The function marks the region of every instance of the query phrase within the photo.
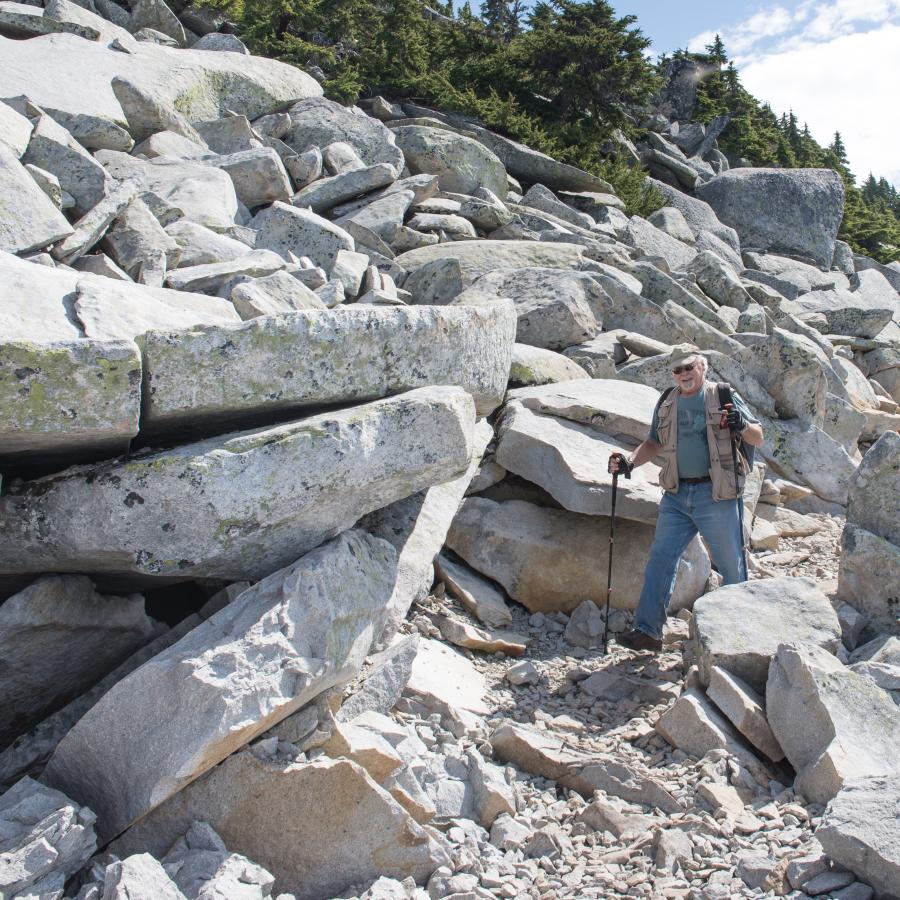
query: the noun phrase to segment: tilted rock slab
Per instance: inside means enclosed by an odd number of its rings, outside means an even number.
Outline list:
[[[97,842],[93,827],[96,819],[92,811],[75,803],[63,794],[29,778],[23,778],[0,797],[0,894],[5,897],[39,896],[46,897],[61,897],[66,880],[82,868],[96,850]]]
[[[146,817],[112,846],[118,855],[144,849],[160,856],[195,820],[204,820],[219,833],[229,849],[256,861],[276,877],[274,893],[289,892],[300,900],[312,900],[341,895],[353,883],[368,882],[384,874],[400,879],[410,877],[423,884],[437,867],[450,861],[438,840],[416,823],[386,790],[376,784],[363,768],[350,760],[321,758],[309,763],[298,762],[285,765],[256,758],[249,750],[232,756]]]
[[[508,381],[513,385],[530,386],[590,377],[589,373],[576,362],[560,353],[518,343],[513,346],[513,356]]]
[[[112,88],[112,79],[119,76],[172,105],[191,122],[214,120],[230,109],[253,119],[297,99],[319,96],[323,89],[303,71],[291,65],[260,57],[169,48],[139,41],[127,53],[71,35],[56,34],[21,42],[0,37],[0,56],[5,61],[0,77],[0,97],[26,96],[53,116],[57,109],[67,115],[95,121],[94,131],[108,128],[109,123],[126,127],[126,118]]]
[[[129,441],[138,433],[141,389],[141,361],[139,349],[131,340],[101,341],[83,339],[42,344],[23,341],[0,341],[0,407],[4,412],[0,425],[0,463],[26,461],[32,453],[73,452],[101,455],[127,451]]]
[[[744,247],[799,254],[811,257],[826,269],[831,266],[836,236],[843,216],[844,202],[844,188],[840,176],[831,169],[799,169],[742,168],[730,170],[697,187],[696,196],[711,205],[720,221],[736,230]]]
[[[463,473],[472,458],[474,403],[461,388],[431,387],[365,405],[261,430],[228,435],[126,461],[76,468],[25,484],[19,493],[0,498],[0,572],[87,571],[180,578],[213,577],[231,580],[257,580],[351,526],[361,515]]]
[[[4,686],[4,715],[0,727],[0,746],[4,746],[44,716],[91,686],[133,651],[154,636],[154,625],[144,612],[144,598],[140,595],[125,597],[100,595],[86,576],[48,576],[40,578],[4,602],[0,609],[0,673]]]
[[[869,617],[874,627],[883,632],[900,636],[900,597],[897,587],[900,583],[900,546],[849,522],[845,525],[842,535],[838,584],[838,596],[850,602]]]
[[[533,612],[572,611],[584,600],[592,600],[599,605],[605,603],[607,594],[608,519],[538,506],[519,500],[498,503],[482,497],[471,497],[464,501],[447,537],[447,546],[462,557],[471,567],[502,584],[512,598],[518,600]],[[614,561],[612,604],[617,607],[631,609],[636,606],[642,584],[644,567],[654,534],[653,527],[622,519],[616,526],[617,537]],[[702,594],[710,571],[708,558],[695,537],[680,564],[672,604],[677,608]]]
[[[113,687],[76,725],[57,748],[43,775],[45,782],[84,800],[98,814],[98,834],[107,842],[220,761],[330,687],[347,682],[358,673],[380,625],[395,575],[397,555],[385,541],[351,530],[259,582],[240,597]]]
[[[420,387],[443,384],[463,386],[474,398],[478,416],[488,415],[501,403],[505,391],[515,333],[515,312],[510,302],[483,307],[343,307],[332,310],[306,310],[253,319],[235,326],[197,328],[181,332],[149,332],[140,338],[145,368],[145,404],[142,426],[149,430],[169,429],[180,426],[209,427],[264,414],[276,414],[318,405],[368,401]]]
[[[854,872],[859,878],[874,889],[878,897],[889,898],[900,897],[900,830],[897,826],[900,819],[900,775],[876,776],[848,780],[842,789],[830,802],[815,836],[831,859]]]
[[[808,644],[786,643],[781,645],[771,663],[766,688],[766,701],[769,723],[788,760],[798,773],[793,787],[811,801],[824,803],[834,798],[849,779],[873,775],[900,774],[900,756],[896,753],[900,740],[900,710],[887,693],[866,676],[860,675],[846,668],[825,650]]]
[[[695,643],[701,683],[709,685],[713,666],[718,666],[737,676],[758,691],[764,690],[771,660],[781,644],[791,641],[807,643],[834,654],[841,643],[841,627],[830,601],[811,578],[781,577],[755,580],[722,587],[702,597],[694,604],[691,633]]]
[[[900,452],[900,434],[886,431],[865,455],[850,484],[847,521],[880,536],[896,545],[900,545]]]

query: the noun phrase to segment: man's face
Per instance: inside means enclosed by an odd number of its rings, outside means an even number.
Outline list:
[[[682,394],[689,395],[693,394],[700,390],[703,382],[702,365],[699,357],[693,357],[673,367],[672,372],[674,381]]]

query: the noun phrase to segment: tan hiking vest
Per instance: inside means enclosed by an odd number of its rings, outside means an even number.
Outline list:
[[[738,490],[735,490],[734,467],[729,429],[719,427],[721,416],[717,386],[715,382],[704,381],[703,387],[706,415],[706,429],[710,460],[709,474],[711,479],[714,500],[734,499],[742,491],[748,470],[747,461],[738,449]],[[679,486],[679,477],[677,465],[677,403],[679,392],[677,388],[672,390],[659,407],[657,432],[662,449],[659,455],[662,461],[660,483],[665,491],[677,493]]]

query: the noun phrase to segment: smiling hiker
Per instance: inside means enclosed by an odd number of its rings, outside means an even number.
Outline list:
[[[699,532],[709,547],[714,562],[726,585],[747,580],[739,500],[749,466],[745,453],[737,450],[737,440],[754,448],[763,442],[763,430],[742,399],[730,387],[706,380],[707,362],[696,347],[684,343],[675,347],[668,358],[675,385],[664,392],[654,411],[648,438],[638,447],[630,459],[617,452],[609,457],[609,471],[629,476],[633,468],[659,456],[662,460],[660,483],[664,491],[635,620],[635,628],[619,636],[618,643],[635,650],[660,650],[662,645],[662,632],[680,558],[692,538]]]

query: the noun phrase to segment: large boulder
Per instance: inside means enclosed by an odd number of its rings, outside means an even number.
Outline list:
[[[309,257],[315,263],[330,273],[340,251],[355,251],[354,238],[341,227],[319,216],[308,209],[295,207],[279,200],[256,214],[248,225],[256,231],[256,247],[273,250],[287,260],[291,260],[291,255]]]
[[[482,276],[453,300],[454,304],[468,305],[495,302],[510,298],[515,304],[518,320],[516,340],[520,343],[551,350],[559,350],[590,340],[599,333],[602,323],[603,290],[586,274],[543,267],[524,267],[489,272]]]
[[[755,580],[722,587],[700,598],[694,605],[691,632],[695,643],[701,683],[708,686],[714,665],[719,666],[742,679],[760,692],[765,687],[770,661],[783,642],[798,641],[836,653],[841,640],[841,628],[831,603],[811,578],[782,577]]]
[[[145,403],[142,426],[150,430],[205,427],[221,431],[228,424],[320,405],[367,401],[430,385],[460,385],[472,394],[479,417],[490,414],[502,401],[510,365],[516,317],[509,301],[483,307],[388,307],[354,306],[328,310],[310,310],[256,318],[238,326],[196,328],[186,332],[151,332],[140,337],[145,369]]]
[[[361,515],[465,472],[472,456],[474,405],[468,394],[455,387],[428,387],[368,404],[256,431],[227,435],[126,461],[77,468],[24,484],[18,492],[0,498],[0,572],[96,571],[146,577],[259,579],[352,525]]]
[[[699,239],[704,234],[712,234],[720,239],[734,251],[740,252],[740,242],[735,230],[721,222],[709,204],[687,194],[676,188],[655,179],[648,179],[652,186],[661,193],[667,205],[681,212],[695,239]]]
[[[44,716],[87,689],[133,651],[153,637],[155,628],[144,612],[144,598],[140,595],[121,597],[100,595],[86,576],[48,576],[40,578],[23,590],[6,600],[0,608],[0,672],[4,685],[4,717],[0,727],[0,746],[5,745]]]
[[[880,536],[896,545],[900,545],[900,517],[897,512],[900,507],[900,434],[893,432],[885,432],[866,454],[850,483],[847,521]]]
[[[868,616],[873,626],[881,631],[900,636],[900,604],[898,600],[896,587],[900,582],[900,546],[848,521],[845,526],[842,535],[838,581],[838,596],[850,603]]]
[[[513,345],[512,359],[509,375],[509,383],[514,386],[532,386],[591,377],[587,371],[567,356],[556,352],[519,343]]]
[[[844,188],[839,174],[829,169],[788,169],[740,168],[727,171],[696,187],[696,196],[709,204],[722,222],[736,230],[744,247],[798,254],[810,257],[825,268],[829,268],[833,257],[836,236],[843,216]]]
[[[450,861],[438,838],[418,825],[386,790],[375,783],[361,766],[347,759],[334,760],[324,757],[311,762],[281,763],[255,757],[251,751],[237,753],[158,808],[114,843],[114,853],[123,854],[145,848],[160,856],[196,820],[205,821],[219,833],[227,846],[264,866],[276,877],[274,892],[288,891],[300,900],[310,900],[343,895],[351,884],[368,883],[384,873],[399,879],[410,877],[423,884],[437,867]]]
[[[766,689],[766,704],[769,723],[788,760],[797,772],[795,789],[814,802],[826,803],[837,794],[848,779],[872,775],[900,774],[900,763],[896,751],[900,735],[900,709],[872,679],[848,669],[826,650],[807,643],[786,643],[780,645],[770,665]]]
[[[476,140],[444,129],[415,125],[397,127],[393,132],[397,145],[402,151],[411,174],[434,174],[439,176],[440,190],[472,195],[479,188],[487,189],[502,200],[507,194],[507,177],[503,164],[497,156]]]
[[[322,88],[301,69],[275,60],[237,54],[175,49],[148,42],[135,42],[125,53],[101,43],[66,34],[53,34],[21,42],[0,37],[0,56],[5,60],[0,75],[0,97],[25,96],[64,123],[71,117],[81,120],[84,133],[77,135],[82,143],[94,147],[109,146],[84,136],[107,131],[110,125],[127,126],[126,118],[112,87],[113,78],[121,78],[162,99],[193,123],[215,119],[231,110],[253,119],[295,100],[321,95]]]
[[[896,827],[900,816],[900,775],[874,775],[847,781],[828,806],[820,826],[816,829],[815,836],[830,859],[854,872],[860,880],[873,887],[878,897],[891,898],[900,896],[900,830]]]
[[[85,865],[96,850],[97,842],[93,827],[96,817],[91,810],[74,802],[60,792],[26,777],[0,796],[0,892],[5,897],[62,897],[65,882]]]
[[[240,603],[230,604],[128,676],[101,698],[59,744],[44,773],[45,782],[89,803],[98,815],[98,831],[107,842],[234,751],[326,690],[351,680],[359,671],[381,623],[396,573],[397,554],[388,543],[358,531],[349,531],[266,578],[242,594]]]
[[[482,497],[469,497],[463,504],[448,533],[447,545],[473,568],[503,585],[511,597],[521,602],[532,612],[572,611],[585,600],[592,600],[599,605],[605,604],[607,595],[607,568],[609,549],[609,519],[538,506],[519,500],[498,503]],[[616,554],[614,558],[612,604],[620,608],[635,609],[640,593],[645,562],[655,533],[652,526],[627,520],[617,522]],[[696,538],[680,563],[673,598],[673,606],[692,600],[703,592],[710,569],[707,555]]]

